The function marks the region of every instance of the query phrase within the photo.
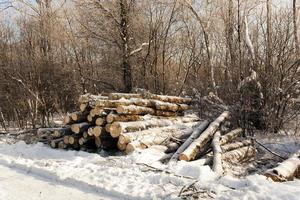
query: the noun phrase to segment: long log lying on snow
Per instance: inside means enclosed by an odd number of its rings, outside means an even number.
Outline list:
[[[209,125],[207,129],[196,139],[191,143],[189,147],[187,147],[185,151],[180,154],[179,159],[181,160],[190,161],[194,159],[202,148],[211,140],[214,134],[217,130],[222,122],[229,118],[230,114],[228,111],[225,111],[213,122]]]
[[[117,108],[117,112],[118,114],[129,115],[139,115],[154,114],[155,112],[155,110],[151,108],[139,106],[131,105],[129,106],[118,106]]]
[[[159,145],[163,143],[164,142],[168,143],[172,137],[179,137],[183,134],[186,134],[187,132],[191,133],[192,131],[192,127],[193,127],[199,123],[192,122],[194,123],[188,123],[180,125],[176,125],[159,128],[154,128],[146,130],[134,132],[122,133],[119,137],[119,143],[124,144],[122,143],[126,143],[126,144],[131,142],[136,141],[140,142],[142,147],[147,148],[154,145]]]
[[[242,128],[237,128],[222,136],[220,141],[220,145],[223,145],[232,141],[241,135],[243,132]]]
[[[252,145],[252,141],[250,140],[243,140],[245,141],[231,143],[227,144],[221,146],[222,151],[225,152],[226,152],[236,149],[246,146],[248,146]]]
[[[212,142],[213,156],[213,165],[212,167],[213,171],[220,175],[223,174],[222,157],[222,150],[220,144],[220,138],[221,134],[220,131],[217,131],[214,135]]]
[[[272,169],[267,170],[264,174],[266,176],[270,178],[274,181],[278,182],[289,181],[293,180],[294,178],[300,175],[300,150],[294,154],[289,158],[281,163],[276,167]]]
[[[122,143],[127,143],[131,142],[135,140],[142,140],[145,136],[149,136],[156,137],[154,136],[173,137],[182,137],[183,134],[187,134],[187,132],[192,132],[191,126],[192,127],[198,124],[197,122],[190,122],[192,123],[187,123],[179,125],[175,125],[164,127],[153,128],[145,130],[140,131],[130,132],[121,133],[119,137],[119,142]]]
[[[193,131],[189,137],[178,149],[174,154],[170,160],[170,162],[172,162],[177,161],[180,155],[184,150],[190,146],[195,139],[199,137],[202,132],[206,129],[209,124],[210,123],[206,120],[205,120]]]
[[[250,146],[247,146],[243,147],[226,152],[222,154],[222,159],[232,163],[244,162],[249,160],[250,159],[255,156],[256,152],[256,149],[254,147]]]

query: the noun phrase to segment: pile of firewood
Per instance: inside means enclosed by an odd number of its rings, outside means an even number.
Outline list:
[[[199,123],[199,118],[194,115],[183,115],[187,111],[192,100],[191,98],[186,98],[174,96],[157,95],[148,93],[144,94],[111,93],[106,96],[89,94],[83,95],[79,98],[80,110],[69,114],[64,119],[64,127],[60,128],[48,128],[40,129],[39,132],[44,132],[48,135],[47,140],[52,148],[69,149],[93,151],[100,149],[118,149],[129,153],[133,151],[137,148],[147,148],[153,145],[161,144],[165,144],[174,137],[180,138],[185,131],[190,129]]]

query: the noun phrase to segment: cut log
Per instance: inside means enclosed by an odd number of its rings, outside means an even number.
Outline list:
[[[175,112],[180,111],[184,111],[189,109],[189,106],[186,104],[176,104],[167,102],[159,101],[153,101],[156,109],[158,110],[171,111]]]
[[[75,134],[84,133],[82,132],[89,130],[87,129],[91,126],[90,124],[86,122],[84,122],[80,123],[71,125],[71,128],[72,132],[77,133]]]
[[[131,105],[129,106],[118,106],[117,108],[117,112],[118,114],[129,115],[139,115],[154,114],[155,112],[155,110],[154,109],[140,106]]]
[[[101,146],[101,141],[100,137],[95,137],[95,144],[97,148],[100,148]]]
[[[110,129],[112,124],[106,124],[105,127],[106,132],[110,133],[111,132]]]
[[[74,123],[74,122],[71,117],[71,114],[68,113],[64,118],[63,120],[63,124],[65,125],[69,125]]]
[[[170,142],[172,143],[167,144],[167,150],[164,152],[168,154],[171,153],[176,152],[176,151],[180,146],[180,144],[175,142]],[[173,157],[173,154],[172,155]]]
[[[65,149],[69,146],[63,142],[65,141],[60,141],[58,144],[58,148],[61,149]]]
[[[119,150],[124,151],[126,149],[127,145],[126,143],[120,143],[118,140],[117,146]]]
[[[222,154],[222,159],[232,163],[245,162],[254,157],[256,153],[256,149],[254,147],[250,146],[244,146],[246,147],[241,147],[241,148],[226,152]]]
[[[79,99],[79,102],[82,103],[94,102],[98,100],[105,100],[109,98],[106,96],[99,95],[85,94],[86,95],[81,95]]]
[[[88,113],[89,112],[84,112],[79,111],[71,113],[71,117],[72,121],[76,122],[77,123],[83,122],[86,121]]]
[[[232,141],[238,137],[243,133],[243,130],[240,128],[236,128],[238,129],[233,130],[226,134],[222,136],[220,141],[220,145],[223,145],[227,143]]]
[[[96,117],[94,116],[99,117],[104,117],[106,116],[108,111],[100,107],[96,107],[92,109],[91,110],[89,115],[92,117]]]
[[[294,178],[300,175],[300,150],[294,154],[289,158],[281,163],[276,167],[272,169],[267,170],[264,174],[266,176],[270,178],[274,181],[278,182],[289,181],[293,180]]]
[[[119,142],[122,143],[127,143],[131,142],[135,140],[140,140],[144,138],[146,136],[153,136],[151,137],[160,136],[172,138],[175,137],[175,138],[179,137],[183,137],[181,136],[192,132],[192,127],[197,125],[199,123],[187,123],[185,124],[179,125],[175,125],[164,127],[153,128],[145,130],[132,132],[128,132],[120,134],[119,138]]]
[[[106,122],[105,117],[98,117],[95,121],[95,125],[98,126],[104,125]]]
[[[170,160],[172,162],[176,162],[178,159],[180,155],[184,150],[190,146],[195,139],[199,137],[202,132],[208,127],[209,123],[207,120],[205,120],[193,131],[192,132],[188,139],[182,144],[174,154]]]
[[[155,113],[155,115],[165,117],[173,117],[178,116],[182,116],[185,114],[182,112],[173,112],[161,110],[156,110]]]
[[[69,144],[69,136],[67,135],[63,137],[63,143],[68,144]]]
[[[80,137],[73,136],[69,136],[69,143],[70,145],[74,145],[74,144],[78,143],[78,141]]]
[[[137,121],[141,121],[143,120],[143,116],[137,115],[122,115],[111,113],[108,115],[107,115],[106,119],[107,123],[120,122]]]
[[[117,108],[119,106],[128,106],[132,105],[148,107],[153,107],[153,102],[149,100],[145,99],[141,99],[133,98],[129,100],[128,99],[112,100],[100,100],[96,101],[96,106],[101,107]]]
[[[57,138],[60,137],[65,136],[63,135],[68,135],[72,134],[71,128],[69,127],[65,128],[60,128],[55,130],[53,134],[53,136]]]
[[[88,135],[90,136],[94,136],[94,131],[93,133],[94,125],[93,127],[89,127],[87,131]]]
[[[58,148],[58,143],[62,141],[63,143],[63,138],[57,138],[59,139],[55,139],[51,140],[50,145],[52,148]]]
[[[185,151],[180,154],[179,159],[181,160],[190,161],[194,159],[202,148],[211,140],[214,134],[217,130],[222,122],[229,118],[229,112],[225,111],[213,122],[209,125],[207,129],[196,139],[190,144],[190,146],[185,149]]]
[[[246,146],[248,146],[252,145],[252,141],[250,140],[243,140],[245,141],[231,143],[223,145],[224,146],[221,146],[222,151],[225,152],[226,152],[236,149]]]
[[[222,159],[222,150],[220,146],[220,140],[221,134],[218,130],[214,135],[212,142],[213,156],[213,168],[212,166],[213,171],[217,173],[218,175],[222,175],[223,174]]]
[[[143,96],[145,97],[144,98],[159,100],[161,101],[173,103],[177,103],[188,104],[192,102],[192,100],[193,99],[189,98],[174,96],[161,95],[151,94],[147,94]]]
[[[128,93],[110,93],[108,96],[109,99],[114,100],[118,100],[122,98],[126,99],[137,98],[142,98],[142,94]]]
[[[93,134],[95,137],[99,137],[103,132],[104,134],[104,130],[103,127],[99,126],[95,126],[93,129]]]
[[[169,120],[165,120],[161,119],[162,120],[153,119],[152,120],[148,120],[131,122],[115,122],[109,127],[111,136],[115,138],[120,136],[121,133],[138,131],[140,130],[144,130],[149,128],[158,127],[169,126],[173,124],[173,122]]]
[[[88,132],[86,131],[84,131],[82,137],[84,138],[88,138],[89,136]]]
[[[141,143],[138,141],[134,141],[129,143],[128,142],[127,147],[125,143],[126,148],[125,151],[128,155],[129,154],[133,152],[138,148],[142,148],[142,143]]]

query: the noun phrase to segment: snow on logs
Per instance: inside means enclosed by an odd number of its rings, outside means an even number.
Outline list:
[[[79,110],[66,115],[63,121],[66,127],[59,129],[51,129],[44,134],[51,133],[48,138],[50,146],[54,148],[62,148],[89,149],[106,147],[107,148],[118,148],[125,151],[128,144],[137,140],[145,145],[151,145],[160,143],[164,140],[169,140],[172,135],[170,134],[157,132],[157,134],[152,134],[152,131],[146,131],[154,128],[172,127],[170,130],[179,128],[171,125],[178,124],[192,124],[200,119],[196,117],[188,117],[184,116],[184,111],[188,110],[192,99],[182,97],[152,94],[124,93],[111,93],[106,95],[98,95],[86,94],[79,97]]]
[[[276,167],[272,169],[267,170],[264,174],[266,177],[271,178],[273,181],[280,182],[293,180],[296,177],[300,175],[300,150],[297,150],[299,151],[290,156],[291,157],[281,163]]]
[[[200,151],[200,150],[204,148],[207,143],[212,139],[215,133],[218,129],[220,126],[220,124],[230,117],[230,113],[227,111],[225,111],[214,121],[210,124],[206,130],[196,139],[192,142],[190,146],[183,152],[180,154],[179,159],[181,160],[190,161],[194,159]]]

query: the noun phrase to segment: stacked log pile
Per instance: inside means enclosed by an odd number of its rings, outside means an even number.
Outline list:
[[[194,115],[184,115],[184,112],[189,109],[189,104],[193,101],[189,98],[151,94],[110,93],[106,96],[89,94],[83,95],[79,98],[79,111],[67,114],[63,121],[65,127],[59,128],[48,128],[38,130],[49,134],[47,141],[52,148],[71,149],[79,150],[96,151],[99,149],[118,149],[129,153],[133,151],[137,148],[147,148],[153,145],[164,144],[173,137],[180,137],[182,132],[190,129],[199,123],[199,118]]]

